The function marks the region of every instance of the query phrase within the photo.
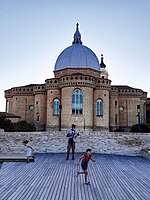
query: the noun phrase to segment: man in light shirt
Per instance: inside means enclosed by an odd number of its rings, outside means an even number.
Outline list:
[[[67,131],[67,135],[66,135],[68,138],[67,152],[67,156],[66,160],[69,160],[70,149],[72,149],[72,160],[76,159],[75,158],[74,155],[75,151],[75,147],[76,137],[80,134],[75,130],[75,126],[76,125],[72,124],[72,128],[71,129]]]

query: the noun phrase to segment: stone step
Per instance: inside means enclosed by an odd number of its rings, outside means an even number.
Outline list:
[[[0,154],[0,162],[27,162],[27,157],[23,154]],[[29,159],[30,162],[34,162],[34,160],[32,157],[30,158]]]

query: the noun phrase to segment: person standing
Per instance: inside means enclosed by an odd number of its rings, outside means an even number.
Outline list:
[[[74,155],[75,151],[75,147],[76,137],[80,135],[79,134],[75,129],[76,125],[75,127],[75,124],[72,124],[71,129],[67,131],[67,135],[66,135],[68,138],[67,153],[66,161],[67,160],[69,160],[70,149],[72,149],[72,160],[76,159],[75,158]]]

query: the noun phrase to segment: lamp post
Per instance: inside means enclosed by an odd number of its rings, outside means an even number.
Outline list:
[[[59,131],[61,131],[61,115],[62,105],[59,105]]]
[[[85,130],[85,117],[84,119],[84,132]]]
[[[138,123],[138,132],[140,132],[140,105],[137,105],[137,111]]]

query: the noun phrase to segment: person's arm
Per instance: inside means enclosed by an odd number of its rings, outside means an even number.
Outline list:
[[[90,160],[93,162],[97,162],[95,160],[91,158]]]
[[[68,131],[66,137],[70,137],[74,135],[71,133],[69,132],[71,131]]]
[[[29,146],[27,146],[33,150],[31,151],[34,151],[33,147]]]
[[[66,137],[70,137],[74,135],[70,133],[69,132],[66,136]]]
[[[79,165],[81,160],[84,158],[84,154],[83,156],[79,158],[79,160],[77,164]]]
[[[75,139],[78,135],[79,137],[79,134],[76,130],[75,135]]]

